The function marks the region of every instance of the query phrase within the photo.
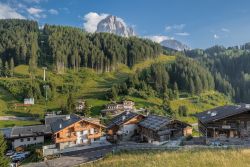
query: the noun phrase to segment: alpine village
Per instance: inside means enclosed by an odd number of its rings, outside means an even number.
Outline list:
[[[95,32],[89,32],[82,28],[70,26],[47,24],[40,26],[39,22],[32,19],[0,19],[0,167],[12,166],[35,167],[67,167],[76,166],[83,167],[150,166],[175,166],[179,167],[188,166],[196,167],[250,166],[250,144],[250,99],[250,43],[228,47],[218,45],[205,49],[192,49],[169,38],[162,43],[158,43],[148,38],[137,36],[132,28],[127,26],[121,19],[113,15],[107,15],[99,21]]]

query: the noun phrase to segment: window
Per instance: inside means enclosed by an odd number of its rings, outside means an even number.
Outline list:
[[[57,138],[60,138],[60,134],[58,132],[57,134]]]
[[[20,138],[20,142],[23,142],[25,140],[21,139]]]
[[[94,128],[94,133],[99,133],[99,129]]]
[[[34,137],[33,140],[36,140],[36,137]]]
[[[30,138],[27,138],[27,141],[30,141]]]

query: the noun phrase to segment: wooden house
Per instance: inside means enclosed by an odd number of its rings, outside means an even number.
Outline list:
[[[82,99],[78,99],[75,105],[75,108],[76,112],[82,112],[84,110],[86,101]]]
[[[227,138],[241,138],[250,137],[250,105],[248,104],[242,104],[240,105],[227,105],[219,107],[206,111],[199,113],[196,115],[198,119],[198,126],[200,134],[208,138],[216,138],[220,139]]]
[[[113,118],[109,124],[107,126],[107,139],[110,141],[127,141],[131,139],[131,137],[138,134],[138,124],[144,117],[143,115],[128,111],[126,111],[122,113]]]
[[[182,136],[192,135],[192,128],[189,124],[173,119],[169,117],[165,117],[156,115],[149,115],[143,120],[139,123],[139,127],[140,131],[139,131],[141,138],[142,141],[152,143],[160,143],[169,140],[178,138]]]
[[[133,101],[129,101],[125,100],[123,101],[118,103],[114,102],[110,103],[105,106],[105,109],[104,109],[100,112],[104,115],[117,115],[125,111],[132,111],[134,108],[135,103]]]
[[[97,142],[101,140],[105,140],[105,137],[103,136],[105,127],[95,120],[92,121],[91,119],[87,118],[83,118],[75,114],[70,114],[72,115],[68,115],[66,118],[60,119],[56,119],[56,121],[50,124],[53,135],[52,137],[55,144],[56,144],[57,148],[62,149],[78,145],[89,145],[89,144]]]

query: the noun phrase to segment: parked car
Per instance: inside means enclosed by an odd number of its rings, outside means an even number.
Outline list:
[[[8,156],[12,156],[15,152],[12,150],[8,150],[5,155]]]
[[[24,153],[19,152],[15,152],[14,154],[9,157],[12,158],[20,155]]]
[[[13,164],[14,163],[18,163],[24,159],[24,157],[15,157],[13,158],[12,159]]]

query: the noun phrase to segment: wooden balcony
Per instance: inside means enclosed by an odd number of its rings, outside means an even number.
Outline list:
[[[64,136],[66,137],[55,138],[55,143],[68,142],[72,141],[76,141],[77,137],[76,135],[71,135],[68,137]]]
[[[98,133],[94,134],[90,134],[88,135],[88,139],[92,139],[99,138],[102,136],[102,133]]]

